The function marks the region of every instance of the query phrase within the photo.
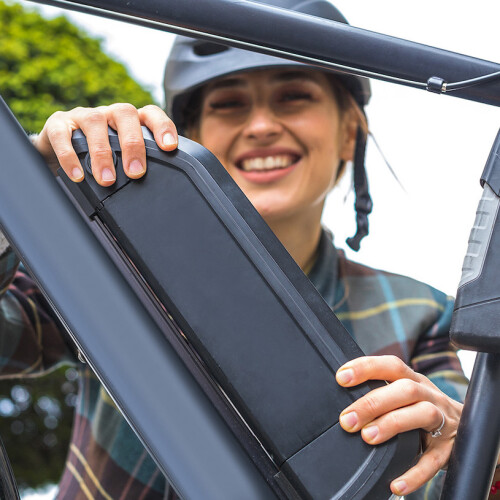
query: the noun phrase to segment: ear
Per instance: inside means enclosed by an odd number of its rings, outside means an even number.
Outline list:
[[[340,158],[342,161],[347,162],[353,161],[356,143],[356,138],[359,121],[356,111],[351,108],[345,113],[342,123],[341,143],[339,148]]]

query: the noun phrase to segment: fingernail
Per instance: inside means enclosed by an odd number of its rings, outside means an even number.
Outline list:
[[[102,181],[113,181],[115,180],[115,176],[114,174],[110,169],[106,168],[102,171],[101,177]]]
[[[80,180],[83,178],[83,174],[82,170],[76,167],[72,170],[72,175],[74,180]]]
[[[350,429],[354,428],[358,422],[358,418],[355,412],[350,412],[340,417],[340,421],[342,425],[342,427]]]
[[[140,175],[144,173],[144,168],[142,164],[138,159],[132,161],[129,165],[129,173],[133,175]]]
[[[372,440],[378,435],[379,431],[378,426],[374,425],[364,428],[362,432],[364,437],[370,440]]]
[[[408,487],[405,481],[403,480],[399,480],[394,483],[394,489],[396,490],[396,494],[401,495],[403,495],[407,489]]]
[[[176,141],[172,133],[168,132],[164,134],[163,139],[163,144],[166,146],[172,146],[176,144]]]
[[[354,376],[354,373],[352,369],[344,369],[337,371],[336,377],[338,382],[342,384],[346,384],[352,381]]]

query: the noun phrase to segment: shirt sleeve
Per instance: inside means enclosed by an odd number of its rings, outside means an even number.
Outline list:
[[[12,249],[8,246],[0,256],[0,378],[35,375],[50,371],[65,362],[72,362],[75,358],[73,351],[62,326],[46,300],[31,278],[19,268],[19,261]]]

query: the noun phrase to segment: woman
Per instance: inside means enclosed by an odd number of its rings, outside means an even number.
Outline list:
[[[60,164],[72,181],[82,181],[84,173],[71,144],[71,131],[81,128],[88,139],[94,178],[105,187],[116,180],[107,133],[108,125],[119,132],[125,173],[135,180],[146,173],[146,158],[140,126],[145,125],[152,131],[159,146],[168,151],[177,147],[178,129],[213,152],[235,180],[301,268],[305,271],[367,354],[379,354],[350,361],[337,372],[337,383],[349,388],[368,380],[387,380],[389,384],[366,395],[344,410],[339,421],[346,432],[360,432],[368,444],[378,444],[406,430],[422,429],[423,454],[416,465],[390,484],[394,494],[408,495],[424,486],[415,497],[439,498],[439,480],[423,486],[446,466],[460,417],[466,381],[447,335],[452,308],[445,296],[423,284],[351,263],[341,254],[337,254],[320,221],[326,195],[336,185],[348,162],[355,162],[357,198],[364,201],[358,214],[358,240],[362,237],[369,207],[364,176],[364,139],[367,128],[363,108],[369,97],[369,85],[361,78],[327,74],[301,64],[178,37],[167,65],[165,80],[170,119],[160,107],[148,106],[138,110],[127,104],[55,113],[33,143],[51,164]],[[107,498],[162,498],[162,479],[153,463],[116,411],[88,369],[82,378],[81,397],[71,450],[59,498],[85,498],[92,489]],[[269,2],[346,23],[341,14],[325,0],[298,3],[293,0]],[[27,283],[15,289],[20,302],[29,289]],[[61,347],[55,361],[69,354]],[[107,425],[100,425],[103,414],[107,412]]]

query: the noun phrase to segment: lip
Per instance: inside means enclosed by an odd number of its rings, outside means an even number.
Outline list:
[[[240,155],[236,158],[234,163],[239,175],[248,181],[258,184],[265,184],[277,181],[288,175],[297,168],[301,161],[303,156],[303,153],[291,148],[279,147],[275,147],[271,148],[261,148],[248,151]],[[298,157],[297,161],[288,167],[271,170],[253,171],[246,171],[239,167],[238,165],[245,160],[259,157],[274,156],[278,156],[279,155],[290,155]]]

